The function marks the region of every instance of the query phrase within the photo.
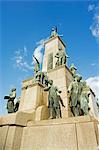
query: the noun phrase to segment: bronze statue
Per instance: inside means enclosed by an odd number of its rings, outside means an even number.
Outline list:
[[[85,81],[83,81],[82,84],[82,90],[80,98],[80,103],[81,109],[83,113],[83,115],[88,115],[89,113],[89,109],[90,111],[89,104],[88,106],[89,100],[90,90],[89,86],[87,86]]]
[[[68,58],[68,56],[66,56],[65,51],[60,48],[58,52],[57,52],[55,56],[57,59],[55,66],[55,67],[66,64],[66,58]]]
[[[53,27],[52,30],[50,38],[54,37],[58,35],[57,32],[57,27]]]
[[[60,103],[62,106],[63,107],[65,107],[62,100],[61,96],[58,94],[57,97],[57,99],[54,99],[54,107],[56,115],[56,118],[62,118],[61,109]]]
[[[17,112],[19,108],[20,100],[20,96],[19,98],[18,96],[17,101],[14,106],[14,112]]]
[[[71,64],[70,69],[71,72],[73,76],[77,74],[76,73],[77,68],[73,65],[75,64]]]
[[[53,82],[54,81],[50,80],[49,81],[50,86],[44,88],[44,91],[49,91],[48,100],[48,107],[50,110],[50,119],[59,118],[61,117],[61,110],[59,100],[64,108],[65,107],[61,101],[62,101],[59,95],[57,94],[60,93],[61,93],[61,90],[60,92],[56,86],[53,86]]]
[[[41,79],[42,73],[43,72],[40,71],[36,72],[36,73],[34,77],[35,78],[35,82],[38,82],[36,83],[41,82]]]
[[[43,84],[46,86],[48,86],[48,81],[49,83],[47,73],[48,72],[44,72],[43,77]]]
[[[82,85],[80,81],[81,81],[82,77],[77,75],[76,75],[74,79],[75,80],[71,82],[68,89],[69,97],[69,101],[71,110],[74,116],[80,116],[80,97],[82,90]]]
[[[16,97],[16,88],[14,88],[10,91],[12,92],[8,95],[10,96],[5,96],[4,99],[8,99],[7,103],[7,107],[8,113],[14,113],[14,100]]]
[[[36,62],[34,68],[34,82],[33,80],[34,84],[36,82],[40,82],[41,78],[41,77],[40,64],[37,58],[33,55],[33,59],[34,58]]]
[[[97,97],[96,103],[98,110],[99,113],[99,99]]]

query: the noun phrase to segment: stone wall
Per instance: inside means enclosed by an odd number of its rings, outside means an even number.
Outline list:
[[[22,114],[18,116],[18,118],[16,114],[14,114],[15,119],[10,120],[11,116],[1,117],[0,120],[0,150],[97,150],[99,139],[99,129],[97,125],[99,126],[99,122],[93,118],[89,116],[71,117],[72,118],[60,119],[47,120],[37,121],[33,121],[31,117],[32,114],[27,114],[28,115],[26,118],[26,114]],[[23,120],[22,122],[21,116]]]

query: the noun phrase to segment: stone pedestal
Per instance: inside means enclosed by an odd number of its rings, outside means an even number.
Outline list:
[[[20,150],[28,150],[26,149],[33,150],[31,149],[38,150],[97,150],[97,140],[95,130],[95,125],[94,127],[95,122],[88,116],[84,116],[80,117],[74,117],[63,119],[58,119],[48,120],[36,122],[30,122],[26,125],[28,126],[24,128],[23,133],[22,139],[21,146]],[[29,138],[30,137],[32,138]]]
[[[16,112],[18,113],[9,114],[5,116],[3,116],[1,117],[0,128],[0,150],[20,150],[20,146],[22,137],[23,129],[26,125],[27,127],[27,122],[31,120],[31,121],[34,120],[34,112]]]
[[[34,110],[35,111],[38,106],[44,105],[45,101],[43,97],[44,96],[43,91],[44,88],[42,84],[38,83],[34,83],[36,84],[32,83],[30,84],[29,85],[28,80],[27,80],[23,82],[23,85],[22,90],[20,103],[19,110],[20,111]]]
[[[21,116],[16,114],[11,116],[11,115],[5,116],[7,117],[2,117],[2,121],[0,124],[0,150],[50,150],[98,150],[98,141],[99,135],[97,126],[99,122],[93,118],[89,116],[72,117],[64,119],[41,120],[40,118],[42,117],[42,111],[40,110],[43,110],[45,114],[47,108],[43,107],[44,108],[38,107],[39,108],[38,112],[41,111],[40,113],[36,113],[41,115],[41,116],[36,116],[38,117],[34,120],[33,121],[31,117],[24,115],[21,114]],[[46,114],[45,116],[45,118],[46,118]]]

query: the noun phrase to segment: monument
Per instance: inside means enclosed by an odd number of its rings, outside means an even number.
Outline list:
[[[39,66],[40,66],[39,62],[33,54],[33,56],[36,61],[34,69],[34,77],[32,77],[23,81],[22,86],[21,95],[18,99],[17,103],[14,105],[13,103],[13,109],[8,109],[9,110],[7,115],[0,117],[0,150],[98,150],[99,142],[99,120],[95,110],[98,111],[97,103],[95,106],[95,95],[91,89],[87,86],[86,81],[82,80],[82,76],[77,74],[77,69],[73,63],[70,67],[70,69],[67,65],[67,60],[68,56],[67,55],[66,46],[61,38],[58,34],[56,26],[52,30],[50,37],[44,44],[45,50],[43,60],[42,71]],[[10,96],[5,96],[8,101],[14,102],[15,95],[12,100]],[[7,108],[9,107],[7,103]]]

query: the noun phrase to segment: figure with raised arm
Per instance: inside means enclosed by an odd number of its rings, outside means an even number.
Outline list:
[[[53,80],[49,80],[49,86],[44,88],[44,91],[49,91],[48,100],[48,107],[50,111],[50,118],[48,119],[60,118],[61,116],[61,112],[60,103],[58,102],[62,101],[59,95],[57,94],[62,92],[60,91],[59,91],[57,87],[53,85]],[[63,107],[66,107],[62,104],[64,103],[61,103]]]
[[[33,55],[34,60],[35,58],[35,64],[34,71],[35,75],[39,70],[40,72],[40,64],[37,58]]]
[[[7,103],[7,107],[8,113],[14,113],[14,100],[16,97],[16,88],[12,88],[14,89],[11,89],[11,91],[9,95],[10,96],[5,96],[4,99],[8,99]]]

